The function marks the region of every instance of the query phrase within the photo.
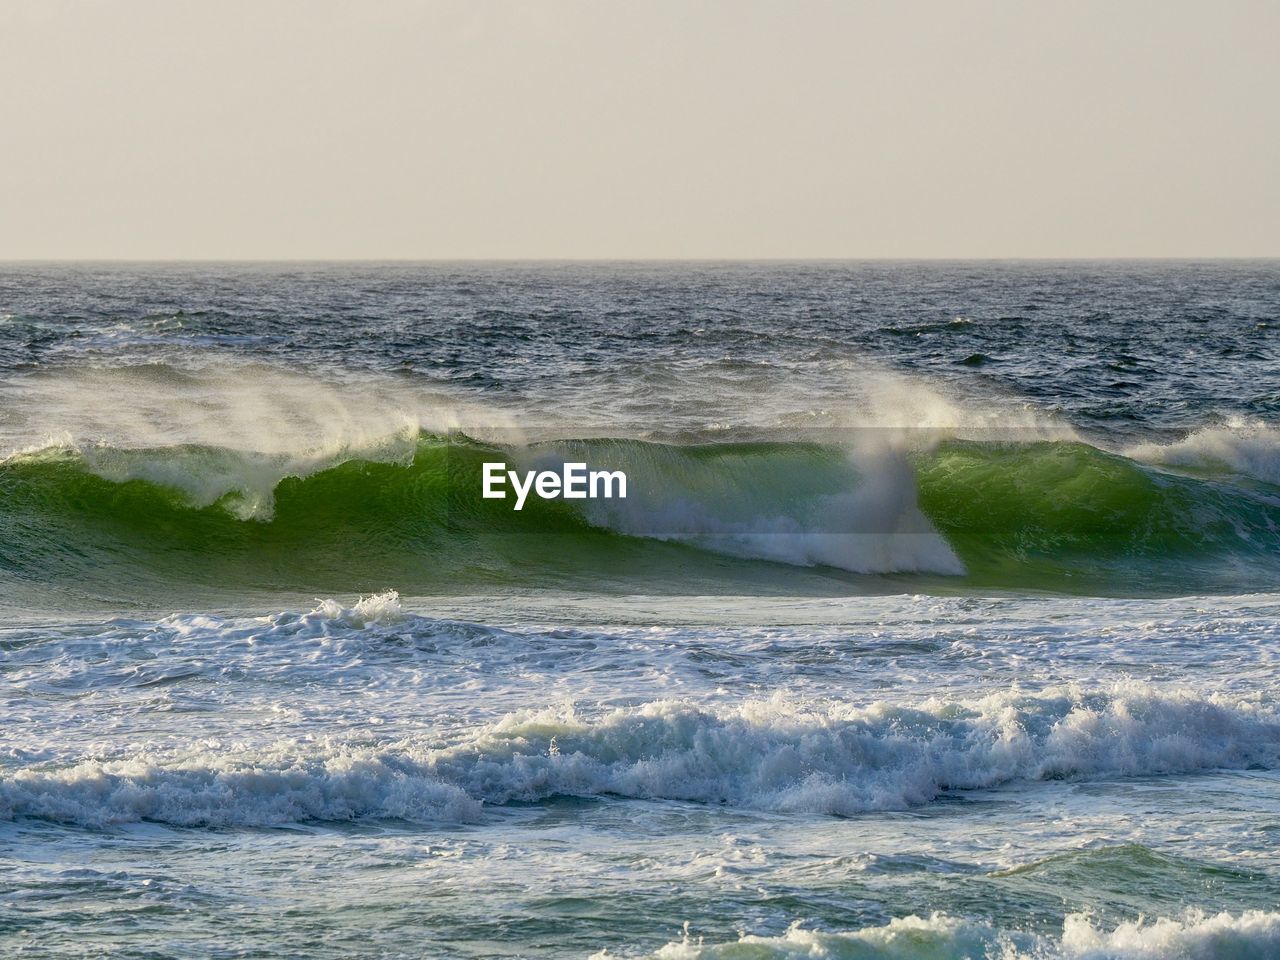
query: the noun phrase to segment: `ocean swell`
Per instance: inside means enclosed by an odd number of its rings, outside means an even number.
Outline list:
[[[819,571],[817,576],[913,574],[957,580],[954,588],[1023,588],[1108,594],[1265,590],[1280,582],[1280,498],[1218,476],[1183,476],[1076,441],[986,442],[950,440],[914,450],[885,440],[838,443],[760,441],[685,445],[607,438],[502,446],[453,435],[419,433],[312,459],[189,446],[148,450],[56,446],[0,460],[0,575],[113,589],[137,579],[154,592],[161,583],[233,588],[251,584],[300,591],[368,591],[393,582],[423,594],[485,584],[600,586],[602,573],[652,592],[702,590],[748,578],[808,589],[799,568]],[[554,467],[572,459],[629,473],[627,500],[531,501],[518,513],[506,501],[481,499],[480,465],[496,459],[522,469]]]

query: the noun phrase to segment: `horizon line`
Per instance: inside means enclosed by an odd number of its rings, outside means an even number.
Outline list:
[[[698,263],[744,264],[757,263],[999,263],[1165,262],[1176,263],[1215,261],[1280,261],[1279,253],[1251,255],[1187,255],[1047,256],[832,256],[722,257],[718,256],[676,257],[641,256],[633,257],[539,257],[491,256],[427,257],[195,257],[0,257],[0,265],[44,264],[416,264],[463,263],[551,264]]]

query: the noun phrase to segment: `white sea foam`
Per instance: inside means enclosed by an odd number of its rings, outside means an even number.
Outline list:
[[[1127,683],[1091,693],[1068,687],[1032,696],[1010,691],[971,701],[930,700],[914,705],[792,704],[784,695],[714,710],[679,701],[659,701],[585,718],[568,708],[512,714],[445,747],[418,737],[373,746],[322,741],[251,748],[208,744],[55,767],[34,765],[0,776],[0,815],[94,824],[146,819],[182,825],[279,823],[295,820],[394,817],[412,820],[465,819],[476,816],[481,805],[565,795],[676,799],[786,811],[843,815],[924,804],[946,791],[997,787],[1010,781],[1171,774],[1280,762],[1280,719],[1254,699],[1212,696]]]
[[[281,745],[265,750],[202,748],[183,756],[145,754],[118,761],[88,761],[58,770],[24,769],[0,778],[0,814],[7,818],[27,816],[92,826],[141,821],[154,821],[180,826],[259,826],[315,820],[332,821],[371,817],[418,821],[475,819],[481,806],[460,789],[403,766],[403,758],[364,748],[305,748]]]
[[[785,960],[789,958],[856,958],[860,960],[942,960],[980,958],[1007,960],[1264,960],[1280,952],[1280,913],[1259,910],[1212,914],[1191,909],[1178,918],[1141,919],[1106,928],[1084,914],[1067,915],[1060,937],[1001,930],[985,924],[941,914],[897,918],[884,925],[845,932],[821,932],[794,926],[780,937],[746,935],[733,942],[707,944],[687,933],[682,941],[669,944],[656,953],[657,960]]]
[[[1161,918],[1148,922],[1140,920],[1123,923],[1110,930],[1098,927],[1087,915],[1075,914],[1065,918],[1061,947],[1063,957],[1096,960],[1111,958],[1118,960],[1174,960],[1181,957],[1190,960],[1231,960],[1280,956],[1280,913],[1256,910],[1235,915],[1225,912],[1210,915],[1200,911],[1189,911],[1180,918]]]
[[[1058,688],[1033,696],[1010,691],[971,701],[929,700],[912,707],[879,702],[870,706],[794,704],[784,695],[713,711],[680,701],[658,701],[588,720],[559,709],[511,715],[465,743],[434,753],[431,765],[442,778],[494,803],[556,794],[629,796],[731,803],[768,809],[838,814],[901,808],[930,801],[944,791],[992,787],[1015,780],[1147,775],[1276,762],[1280,755],[1280,719],[1251,700],[1203,696],[1190,691],[1163,692],[1142,684],[1126,683],[1092,694],[1073,688]]]
[[[393,623],[402,620],[406,615],[401,605],[399,594],[394,589],[366,596],[362,596],[349,608],[331,598],[318,599],[316,608],[301,619],[319,617],[359,628],[376,623]]]
[[[1273,484],[1280,484],[1280,428],[1255,420],[1232,418],[1223,425],[1200,428],[1183,439],[1171,444],[1142,443],[1126,451],[1128,456],[1149,463],[1193,469],[1234,472]]]

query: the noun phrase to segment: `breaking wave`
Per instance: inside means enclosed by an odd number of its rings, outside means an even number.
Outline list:
[[[748,576],[793,585],[806,568],[828,582],[843,575],[917,575],[954,581],[953,586],[1125,594],[1274,588],[1280,577],[1280,491],[1270,487],[1269,434],[1239,440],[1229,467],[1260,477],[1243,486],[1198,460],[1195,474],[1175,473],[1142,461],[1183,464],[1207,439],[1120,456],[1075,440],[1037,440],[1030,443],[934,440],[915,447],[855,433],[846,443],[793,440],[681,445],[629,439],[565,440],[505,446],[460,435],[419,433],[310,457],[187,445],[149,449],[55,445],[0,460],[0,576],[79,583],[163,582],[335,592],[376,589],[391,581],[420,592],[509,584],[597,586],[607,581],[678,591]],[[492,459],[523,469],[553,468],[573,459],[628,472],[627,500],[531,501],[517,514],[509,502],[480,499],[481,464]]]
[[[264,825],[299,821],[389,818],[416,821],[476,819],[484,806],[565,796],[679,800],[777,811],[846,815],[926,804],[949,792],[995,788],[1018,781],[1131,777],[1274,765],[1280,762],[1280,716],[1256,699],[1163,690],[1135,682],[1103,689],[1055,688],[1033,695],[1011,690],[972,700],[933,699],[914,705],[795,704],[783,696],[716,709],[682,701],[656,701],[587,718],[568,708],[512,714],[448,746],[414,737],[389,743],[314,741],[296,743],[204,745],[182,751],[153,750],[66,765],[32,765],[0,776],[0,815],[96,825],[147,820],[182,826]]]
[[[847,932],[820,932],[795,926],[779,937],[745,935],[735,942],[708,945],[688,936],[657,951],[659,960],[764,960],[818,957],[857,960],[946,960],[997,956],[1003,960],[1255,960],[1264,960],[1280,951],[1280,912],[1250,910],[1237,914],[1188,910],[1181,917],[1126,921],[1107,928],[1085,913],[1066,916],[1060,937],[1002,930],[987,924],[936,913],[926,918],[913,915],[895,919],[886,924]]]

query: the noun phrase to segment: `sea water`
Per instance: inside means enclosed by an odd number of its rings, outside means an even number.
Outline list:
[[[0,274],[0,951],[26,957],[618,957],[1187,958],[1280,956],[1280,431],[1280,267],[1275,262],[1051,263],[8,265]],[[577,464],[626,472],[627,499],[485,501],[481,465],[500,461],[526,472]]]

